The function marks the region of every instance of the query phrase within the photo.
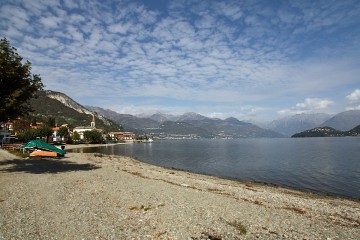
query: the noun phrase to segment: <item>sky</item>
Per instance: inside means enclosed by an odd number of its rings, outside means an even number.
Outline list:
[[[335,113],[360,108],[360,0],[297,0],[293,1],[279,0],[244,1],[186,0],[111,1],[107,0],[30,0],[0,0],[0,37],[6,37],[24,59],[32,62],[32,73],[41,75],[45,89],[63,92],[81,104],[100,107],[128,114],[154,113],[181,114],[187,112],[195,112],[211,117],[225,118],[231,116],[254,122],[268,121],[286,116],[302,113]]]

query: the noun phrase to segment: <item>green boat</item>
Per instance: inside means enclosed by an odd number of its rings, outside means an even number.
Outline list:
[[[39,140],[32,140],[28,142],[23,148],[28,149],[39,149],[45,151],[57,152],[55,153],[59,154],[57,155],[63,157],[66,153],[67,152],[63,150],[56,147],[52,145]]]

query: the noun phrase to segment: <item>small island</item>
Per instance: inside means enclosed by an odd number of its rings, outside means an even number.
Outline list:
[[[291,136],[292,138],[309,137],[336,137],[355,136],[360,136],[360,125],[359,125],[354,128],[348,131],[341,131],[330,127],[324,126],[326,127],[318,127],[295,134]]]

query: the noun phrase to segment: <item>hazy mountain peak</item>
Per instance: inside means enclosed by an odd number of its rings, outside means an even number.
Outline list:
[[[317,127],[318,126],[331,117],[331,115],[322,113],[307,114],[303,113],[302,114],[298,114],[290,116],[285,117],[277,120],[272,121],[268,126],[269,129],[273,130],[286,135],[289,136],[293,135],[293,134]]]
[[[178,118],[178,121],[191,120],[201,120],[208,119],[208,118],[204,116],[194,112],[189,112],[185,113]]]
[[[156,112],[158,113],[152,114],[152,115],[147,118],[149,118],[156,121],[160,123],[162,123],[166,121],[169,121],[170,120],[169,116],[160,112]]]
[[[350,110],[348,111],[342,112],[337,114],[331,118],[325,121],[320,125],[323,126],[327,126],[332,127],[339,130],[344,131],[351,129],[359,125],[360,123],[360,110]]]
[[[230,118],[226,118],[225,121],[230,123],[237,124],[241,123],[241,121],[234,117],[228,117]]]

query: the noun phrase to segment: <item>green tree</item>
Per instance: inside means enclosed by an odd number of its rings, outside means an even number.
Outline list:
[[[24,140],[25,142],[29,142],[28,141],[36,139],[37,135],[36,137],[36,133],[35,130],[27,130],[29,131],[25,131],[24,133],[18,135],[18,137],[20,140]]]
[[[52,127],[52,128],[56,127],[56,121],[54,117],[49,117],[47,121],[47,126]]]
[[[62,138],[69,135],[69,133],[68,128],[64,127],[60,127],[58,131],[58,135]]]
[[[77,142],[80,140],[80,134],[79,133],[75,131],[73,134],[73,139],[76,143]]]
[[[31,129],[31,125],[30,127],[31,122],[31,118],[28,116],[26,116],[20,119],[15,120],[14,123],[13,128],[14,130],[13,134],[20,134],[25,132]]]
[[[84,134],[84,138],[86,142],[91,143],[100,143],[102,140],[102,134],[96,130],[93,130],[89,131],[85,131]]]
[[[23,58],[17,53],[17,49],[11,46],[9,41],[5,38],[1,38],[0,41],[0,103],[0,122],[5,122],[11,119],[15,119],[20,116],[28,114],[31,110],[28,100],[35,97],[36,91],[43,89],[43,84],[39,75],[35,75],[31,74],[31,64],[28,60],[23,64],[22,62]]]
[[[37,119],[35,118],[33,118],[31,122],[31,126],[37,126]]]
[[[41,138],[46,137],[46,142],[48,142],[48,138],[53,135],[53,130],[49,127],[48,126],[44,126],[44,127],[39,128],[35,130],[36,134],[36,136]]]

